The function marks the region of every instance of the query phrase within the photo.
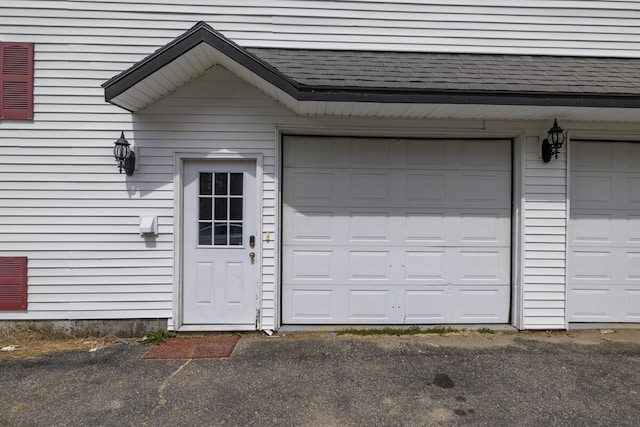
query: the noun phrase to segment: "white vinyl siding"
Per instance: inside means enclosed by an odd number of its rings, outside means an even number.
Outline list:
[[[20,132],[25,138],[17,138],[17,124],[6,122],[3,127],[16,126],[16,131],[1,144],[0,199],[0,255],[25,255],[29,257],[29,313],[1,313],[4,319],[32,319],[169,318],[173,316],[174,264],[174,156],[176,152],[227,153],[248,153],[261,155],[264,169],[261,219],[264,233],[270,233],[270,240],[263,242],[261,289],[263,326],[273,328],[276,308],[275,299],[275,138],[274,123],[292,114],[219,67],[134,117],[134,123],[123,128],[137,155],[137,170],[131,178],[118,173],[112,152],[113,142],[118,136],[121,124],[108,129],[82,131],[92,123],[78,121],[70,126],[77,130],[56,130],[46,121],[38,120]],[[159,233],[157,237],[140,237],[138,220],[140,215],[158,215]],[[96,119],[93,128],[101,126]]]
[[[262,268],[262,327],[277,326],[276,278],[277,214],[276,127],[309,129],[330,134],[383,133],[390,136],[479,135],[495,132],[508,137],[523,130],[534,136],[551,123],[503,122],[497,110],[490,115],[496,120],[423,120],[295,118],[290,112],[219,68],[136,116],[105,102],[101,84],[178,36],[201,19],[240,45],[282,47],[619,56],[640,57],[637,1],[520,1],[456,2],[344,1],[338,2],[261,0],[230,2],[204,0],[184,2],[150,1],[47,1],[16,0],[0,2],[0,41],[35,41],[34,122],[0,121],[0,256],[29,256],[29,313],[2,312],[1,319],[73,319],[171,317],[173,313],[174,253],[174,154],[185,150],[262,153],[264,163],[262,220],[264,233]],[[566,217],[564,156],[544,166],[538,156],[538,137],[526,138],[526,199],[524,203],[524,327],[531,328],[564,327],[564,238]],[[112,152],[113,143],[124,130],[140,161],[134,177],[119,176]],[[138,234],[138,218],[142,215],[158,215],[160,235],[146,240]],[[364,103],[348,107],[375,114],[379,106]],[[638,133],[636,124],[615,125],[619,132]],[[583,122],[582,127],[600,132],[604,125]],[[324,114],[324,106],[313,105],[309,114]]]
[[[566,189],[566,151],[562,149],[557,160],[553,159],[548,163],[544,163],[540,156],[540,139],[536,136],[526,138],[525,153],[525,196],[524,211],[523,320],[523,328],[528,329],[562,329],[566,327],[565,312],[565,272],[567,200]]]
[[[428,51],[441,52],[510,53],[565,55],[640,56],[640,12],[635,1],[592,1],[524,0],[516,2],[505,0],[473,1],[432,0],[428,1],[380,0],[306,1],[262,0],[224,1],[194,0],[182,2],[146,0],[130,1],[122,0],[36,2],[24,0],[5,2],[0,7],[0,24],[5,34],[20,34],[31,40],[47,44],[46,52],[54,52],[62,47],[58,43],[68,44],[75,55],[91,56],[98,51],[112,62],[132,62],[136,54],[143,56],[163,45],[198,21],[205,21],[242,46]],[[116,45],[127,45],[125,53]]]

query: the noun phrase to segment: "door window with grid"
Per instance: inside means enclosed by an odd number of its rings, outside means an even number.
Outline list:
[[[243,246],[243,240],[244,173],[218,172],[199,172],[199,194],[198,198],[199,218],[198,225],[199,229],[198,245],[203,246]]]

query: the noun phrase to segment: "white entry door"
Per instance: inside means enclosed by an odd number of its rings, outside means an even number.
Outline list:
[[[183,325],[255,325],[256,313],[256,287],[259,262],[257,258],[256,195],[255,161],[190,161],[185,163],[183,209],[184,260],[183,287]]]

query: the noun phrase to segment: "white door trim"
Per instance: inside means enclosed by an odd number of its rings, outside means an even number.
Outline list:
[[[184,196],[183,180],[185,161],[246,160],[255,161],[256,171],[256,227],[258,231],[256,238],[256,245],[255,250],[259,255],[259,261],[263,263],[262,251],[263,219],[263,205],[262,201],[264,173],[263,164],[263,154],[254,152],[240,153],[222,153],[214,151],[189,150],[174,153],[174,204],[173,208],[174,218],[173,232],[174,236],[173,254],[174,262],[173,285],[173,318],[168,321],[168,329],[178,331],[200,331],[211,330],[210,325],[184,325],[182,309],[183,291],[183,273],[184,269],[183,256],[183,217],[182,208]],[[260,329],[259,315],[262,307],[262,276],[263,266],[261,263],[256,285],[256,305],[257,321],[255,325],[248,326],[234,325],[216,325],[215,330],[223,331],[228,330],[253,330]]]
[[[512,235],[511,247],[512,258],[511,269],[512,285],[511,308],[511,317],[510,324],[518,329],[523,329],[524,321],[524,309],[523,311],[524,297],[523,287],[524,281],[524,263],[525,259],[524,246],[524,224],[525,200],[524,201],[525,186],[526,140],[527,136],[524,130],[522,133],[514,137],[512,141],[512,221],[511,227]]]

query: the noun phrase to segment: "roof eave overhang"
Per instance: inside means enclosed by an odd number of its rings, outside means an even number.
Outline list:
[[[332,103],[369,103],[380,104],[382,110],[387,105],[397,109],[397,104],[418,105],[476,106],[479,114],[484,106],[511,106],[516,109],[527,109],[527,118],[547,118],[551,112],[536,114],[532,117],[532,107],[541,112],[540,106],[560,109],[568,113],[577,109],[591,108],[609,112],[603,116],[611,117],[612,110],[625,109],[640,109],[640,97],[591,94],[516,92],[504,91],[408,90],[393,88],[308,86],[297,82],[225,37],[203,22],[198,22],[195,26],[151,55],[104,83],[106,101],[132,112],[140,111],[180,87],[201,75],[214,65],[221,64],[252,85],[257,87],[291,109],[298,114],[304,114],[309,109],[303,104]],[[161,90],[145,90],[150,86],[146,83],[174,65],[180,65],[180,60],[202,48],[206,45],[206,54],[197,56],[198,66],[183,73],[163,73],[173,76],[168,79],[164,76]]]

